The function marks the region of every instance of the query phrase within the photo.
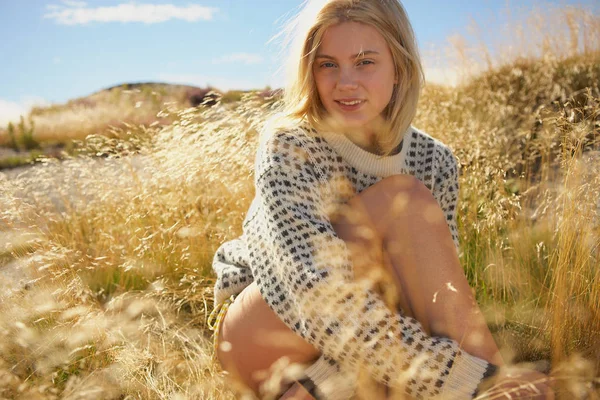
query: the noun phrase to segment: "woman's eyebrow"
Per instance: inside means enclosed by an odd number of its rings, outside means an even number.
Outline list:
[[[348,58],[352,60],[357,59],[363,57],[367,55],[377,55],[380,53],[374,50],[366,50],[351,56]],[[330,59],[335,60],[336,58],[332,56],[324,54],[317,54],[315,58],[319,58]]]

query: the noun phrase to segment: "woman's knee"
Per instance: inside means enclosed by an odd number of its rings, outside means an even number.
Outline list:
[[[410,223],[407,219],[415,217],[432,221],[443,221],[443,214],[431,192],[420,180],[411,175],[394,175],[384,179],[360,193],[348,202],[350,209],[360,209],[364,213],[368,214],[373,225],[379,231],[385,231],[390,224],[396,224],[399,218],[405,219],[404,223]]]
[[[385,178],[370,188],[377,188],[381,193],[381,194],[392,202],[399,201],[396,199],[400,196],[404,196],[409,201],[413,203],[423,203],[435,201],[429,188],[426,187],[424,183],[412,175],[398,174]]]

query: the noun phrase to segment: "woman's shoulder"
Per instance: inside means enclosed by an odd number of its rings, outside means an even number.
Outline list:
[[[424,153],[426,157],[432,155],[436,157],[454,157],[452,150],[450,147],[439,139],[424,131],[413,126],[411,126],[409,131],[411,135],[411,142],[409,152],[411,151],[422,154]]]
[[[259,151],[270,153],[296,153],[313,152],[322,146],[322,139],[317,135],[317,131],[311,127],[308,123],[299,120],[298,122],[278,125],[271,123],[266,124],[260,135],[260,140]]]
[[[267,124],[261,132],[255,167],[259,173],[264,170],[274,167],[301,170],[307,167],[313,168],[317,160],[323,160],[318,154],[322,154],[324,145],[322,139],[316,135],[316,132],[310,129],[310,125],[300,123],[296,124],[290,124],[283,126],[279,125],[271,126]]]

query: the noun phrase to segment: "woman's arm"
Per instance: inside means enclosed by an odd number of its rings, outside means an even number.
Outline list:
[[[448,226],[457,251],[459,253],[459,240],[457,222],[457,211],[459,191],[458,172],[458,164],[456,159],[449,149],[445,146],[438,149],[439,154],[436,161],[437,165],[435,180],[433,187],[432,194],[437,201],[445,215]]]

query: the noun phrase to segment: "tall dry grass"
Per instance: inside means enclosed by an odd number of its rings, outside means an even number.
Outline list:
[[[211,257],[219,244],[240,234],[241,222],[253,195],[252,172],[257,133],[272,111],[260,98],[247,97],[234,107],[219,106],[211,109],[164,110],[160,115],[173,121],[166,127],[121,127],[112,138],[89,136],[80,145],[107,158],[98,160],[81,155],[60,162],[50,159],[11,178],[0,173],[0,294],[0,398],[59,398],[193,398],[224,399],[236,397],[229,383],[223,381],[211,359],[212,347],[205,320],[212,306]],[[600,128],[600,52],[589,46],[575,53],[522,58],[485,72],[458,88],[426,87],[415,124],[451,145],[461,164],[460,234],[461,260],[505,356],[511,362],[530,362],[552,374],[559,398],[599,398],[600,370],[600,164],[598,135]]]
[[[51,160],[13,180],[4,179],[1,186],[2,231],[21,231],[22,240],[14,236],[2,254],[6,268],[15,268],[19,262],[24,271],[23,281],[4,293],[0,306],[0,346],[1,394],[6,397],[23,396],[86,398],[91,393],[103,398],[119,398],[127,393],[149,399],[184,395],[194,398],[233,398],[216,376],[205,318],[212,305],[212,280],[210,262],[217,244],[239,232],[243,215],[252,195],[251,175],[254,152],[250,143],[267,112],[252,101],[246,101],[232,113],[216,108],[201,115],[195,109],[180,113],[176,122],[164,130],[151,132],[152,142],[133,159],[121,162],[119,149],[126,141],[93,137],[90,144],[96,149],[112,148],[112,155],[105,161],[81,157],[59,162]]]

